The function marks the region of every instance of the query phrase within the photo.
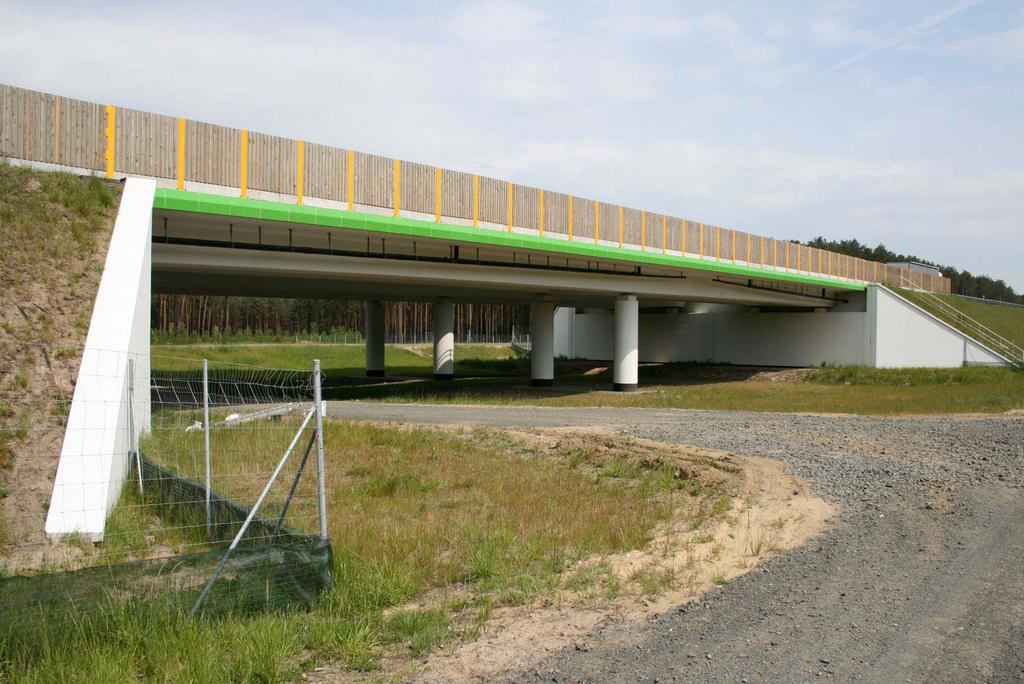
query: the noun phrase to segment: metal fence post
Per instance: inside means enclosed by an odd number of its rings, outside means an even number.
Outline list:
[[[320,535],[322,539],[327,539],[326,496],[325,483],[324,448],[323,443],[323,407],[321,387],[320,360],[315,358],[313,366],[314,400],[315,404],[316,428],[317,481],[318,493],[318,508],[320,528]]]
[[[137,477],[140,497],[144,497],[142,467],[134,416],[134,360],[129,357],[127,371],[127,388],[128,404],[127,408],[128,428],[128,445],[129,453],[134,455],[137,472]]]
[[[205,467],[205,506],[207,538],[212,540],[212,516],[211,493],[211,457],[210,434],[209,387],[208,360],[203,358],[202,368],[203,376],[203,405],[204,415],[203,419]]]

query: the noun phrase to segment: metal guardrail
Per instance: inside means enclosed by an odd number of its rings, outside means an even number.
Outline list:
[[[987,327],[929,291],[917,287],[911,282],[903,281],[903,286],[911,291],[940,313],[942,317],[949,319],[960,329],[1008,360],[1012,367],[1019,369],[1024,369],[1024,349]]]
[[[977,297],[954,293],[947,293],[960,299],[964,299],[981,303],[986,304],[1006,306],[1021,308],[1024,308],[1024,304],[1012,302],[1008,302],[1000,300]]]

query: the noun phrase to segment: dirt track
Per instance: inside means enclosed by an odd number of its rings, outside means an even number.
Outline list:
[[[1020,418],[868,418],[629,409],[547,409],[350,403],[331,403],[330,416],[349,419],[548,427],[598,425],[645,437],[783,460],[791,471],[809,480],[818,493],[840,505],[840,515],[823,535],[690,604],[669,611],[644,624],[609,618],[572,649],[550,653],[526,670],[505,673],[508,681],[882,681],[1024,681],[1024,421]]]

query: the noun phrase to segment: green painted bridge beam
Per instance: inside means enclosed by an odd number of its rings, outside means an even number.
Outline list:
[[[414,219],[256,199],[231,197],[213,194],[158,187],[153,208],[260,221],[273,221],[328,228],[396,235],[528,250],[563,256],[589,258],[623,263],[705,271],[712,273],[792,283],[852,291],[866,290],[864,283],[843,279],[818,277],[810,274],[786,272],[684,256],[646,252],[630,249],[479,228]]]

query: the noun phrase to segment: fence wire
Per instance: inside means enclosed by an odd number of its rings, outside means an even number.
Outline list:
[[[309,604],[330,583],[331,547],[320,535],[314,421],[303,421],[313,409],[314,378],[312,361],[307,369],[276,369],[236,364],[209,364],[204,382],[204,361],[86,349],[82,355],[77,384],[28,389],[19,400],[18,383],[5,382],[0,397],[0,440],[6,459],[0,467],[0,651],[11,652],[27,622],[43,631],[67,616],[110,616],[142,601],[151,609],[189,612],[220,563],[223,568],[198,610],[205,615],[273,610]],[[20,349],[20,358],[56,358],[56,349]],[[237,536],[237,548],[226,558],[225,553]],[[45,373],[28,373],[40,384]],[[252,509],[263,493],[262,506]]]

